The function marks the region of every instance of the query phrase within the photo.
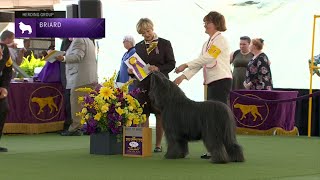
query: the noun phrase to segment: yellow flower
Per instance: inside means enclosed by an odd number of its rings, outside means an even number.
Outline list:
[[[77,112],[76,115],[77,116],[82,116],[82,113],[81,112]]]
[[[112,95],[114,93],[113,90],[108,87],[103,87],[100,89],[100,93],[104,99],[109,99]]]
[[[132,106],[128,106],[129,111],[133,111],[133,107]]]
[[[133,121],[133,124],[137,125],[140,124],[140,119],[139,118],[135,118]]]
[[[108,105],[103,105],[101,108],[101,112],[104,113],[106,113],[109,109]]]
[[[99,121],[101,118],[102,114],[101,113],[97,113],[94,117],[95,120]]]
[[[132,121],[131,120],[127,120],[126,125],[127,127],[128,125],[128,127],[132,125]]]
[[[116,112],[121,116],[124,112],[124,110],[119,107],[116,109]]]
[[[81,125],[85,124],[86,120],[85,119],[81,119],[80,124],[81,122]]]
[[[142,117],[142,123],[146,122],[147,116],[146,118],[146,114],[143,114]]]
[[[85,119],[89,119],[90,118],[89,114],[86,114]]]
[[[86,114],[87,112],[87,108],[83,108],[82,110],[82,114]]]
[[[121,106],[121,102],[117,102],[115,106],[117,107]]]
[[[82,92],[89,93],[95,91],[91,88],[83,87],[85,88],[79,88],[74,91],[80,92]]]
[[[78,103],[80,103],[84,101],[84,97],[83,96],[79,96],[81,97],[78,97]]]
[[[144,113],[143,112],[143,109],[142,108],[138,108],[137,112],[140,114]]]

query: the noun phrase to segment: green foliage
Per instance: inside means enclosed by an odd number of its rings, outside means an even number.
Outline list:
[[[20,66],[20,68],[24,70],[29,76],[33,76],[34,74],[34,69],[37,67],[42,67],[44,66],[46,62],[39,58],[40,59],[35,58],[34,54],[33,53],[32,51],[31,58],[30,57],[30,55],[26,57],[23,57],[23,61]],[[30,58],[30,62],[28,59]]]

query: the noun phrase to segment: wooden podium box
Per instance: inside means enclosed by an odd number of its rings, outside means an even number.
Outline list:
[[[152,145],[152,132],[151,128],[139,127],[124,127],[123,136],[123,156],[132,157],[147,157],[152,155],[151,151]]]

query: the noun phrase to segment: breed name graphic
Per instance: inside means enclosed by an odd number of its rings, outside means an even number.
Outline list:
[[[264,107],[264,106],[248,105],[240,104],[238,103],[234,105],[234,108],[239,108],[242,114],[240,121],[241,120],[242,120],[247,117],[245,116],[249,113],[252,113],[250,114],[254,117],[253,121],[256,121],[257,117],[257,115],[259,116],[262,121],[262,115],[259,113],[258,108],[259,107]]]
[[[32,33],[32,29],[30,25],[24,24],[23,22],[19,22],[19,28],[22,32],[23,35],[25,31],[28,31],[28,34],[31,34]]]
[[[43,110],[44,107],[48,105],[48,106],[50,109],[50,113],[52,113],[54,109],[52,108],[55,108],[55,111],[58,111],[58,108],[54,101],[54,98],[58,97],[60,95],[55,95],[57,96],[51,96],[43,98],[38,97],[34,97],[30,100],[33,102],[38,104],[39,106],[39,110],[37,114],[38,116],[41,112],[45,112]]]

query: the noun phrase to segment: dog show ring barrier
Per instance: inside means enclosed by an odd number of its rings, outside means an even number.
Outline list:
[[[65,118],[66,120],[64,102],[63,89],[62,85],[57,83],[24,82],[12,82],[10,85],[8,97],[9,111],[4,128],[3,133],[22,133],[29,134],[38,133],[53,132],[58,131],[63,129],[63,125]]]

